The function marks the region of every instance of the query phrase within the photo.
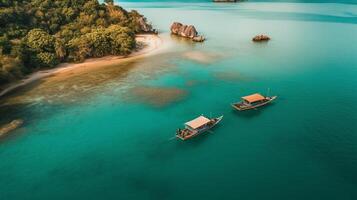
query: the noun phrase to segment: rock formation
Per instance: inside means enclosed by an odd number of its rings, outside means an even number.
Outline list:
[[[191,39],[196,42],[202,42],[206,39],[201,35],[194,37]]]
[[[14,120],[8,124],[4,125],[5,126],[0,127],[0,137],[5,135],[11,131],[17,128],[23,124],[23,120],[19,119],[15,120]]]
[[[179,36],[189,38],[196,42],[202,42],[206,39],[203,36],[199,35],[196,29],[193,25],[184,25],[178,22],[174,22],[170,27],[171,33]]]
[[[256,36],[251,40],[257,42],[266,41],[270,40],[270,37],[266,35],[260,34],[262,35],[258,35]]]
[[[152,33],[156,34],[159,32],[155,29],[153,29],[151,24],[147,23],[147,21],[145,17],[141,16],[141,17],[137,19],[137,21],[139,24],[141,31],[147,33]]]

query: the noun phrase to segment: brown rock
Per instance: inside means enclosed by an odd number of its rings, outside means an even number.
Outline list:
[[[4,125],[5,126],[0,127],[0,137],[5,135],[11,131],[12,131],[17,128],[23,124],[23,120],[19,119],[15,119],[17,120],[14,120],[8,124]]]
[[[197,36],[191,39],[194,41],[197,42],[202,42],[206,39],[202,36]]]
[[[170,29],[172,34],[179,35],[180,28],[183,26],[182,24],[178,22],[174,22],[171,26]]]
[[[205,40],[203,36],[199,36],[197,31],[195,27],[192,25],[184,25],[178,22],[174,22],[170,27],[171,33],[182,37],[190,38],[194,41],[199,42],[201,42]]]
[[[152,30],[152,26],[145,21],[147,20],[143,17],[140,17],[138,20],[138,22],[142,31],[146,32],[150,32]]]
[[[260,34],[262,35],[259,35],[255,36],[252,40],[256,42],[266,41],[270,40],[270,37],[266,35]]]
[[[152,25],[149,23],[147,21],[145,17],[142,16],[138,18],[137,21],[140,27],[140,31],[143,33],[152,33],[156,34],[159,32],[155,29],[153,29]]]

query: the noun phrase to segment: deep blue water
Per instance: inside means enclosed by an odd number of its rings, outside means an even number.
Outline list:
[[[94,70],[68,74],[68,78],[50,77],[23,89],[1,101],[0,112],[0,123],[19,118],[24,119],[25,124],[0,142],[0,200],[85,199],[260,199],[357,200],[357,78],[357,6],[349,4],[261,3],[225,4],[219,5],[211,3],[159,3],[121,3],[126,9],[138,9],[159,29],[167,47],[157,54],[118,65],[98,67]],[[185,122],[201,114],[209,116],[225,115],[222,123],[211,132],[186,142],[171,140],[176,130]],[[245,95],[256,92],[267,93],[270,87],[270,93],[279,96],[276,102],[262,109],[239,113],[230,108],[230,104]],[[193,25],[208,39],[203,43],[192,43],[169,35],[168,28],[174,20]],[[250,38],[259,33],[266,33],[273,39],[267,43],[257,44],[252,42]]]

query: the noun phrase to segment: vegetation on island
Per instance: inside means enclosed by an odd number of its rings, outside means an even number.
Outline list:
[[[4,84],[20,78],[29,73],[35,70],[52,67],[62,62],[80,62],[89,57],[100,57],[108,55],[128,55],[135,47],[135,33],[151,31],[151,25],[147,23],[145,18],[136,11],[132,11],[128,12],[118,5],[114,5],[113,0],[105,0],[104,3],[99,3],[98,0],[0,0],[0,84]]]

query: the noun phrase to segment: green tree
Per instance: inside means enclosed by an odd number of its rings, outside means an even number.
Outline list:
[[[64,55],[64,51],[60,48],[62,47],[59,41],[56,41],[55,37],[49,34],[43,30],[41,29],[31,29],[33,30],[29,31],[24,40],[28,48],[27,54],[35,53],[35,56],[30,56],[30,61],[29,61],[33,66],[31,67],[52,67],[59,63],[59,59],[56,55],[57,52],[59,56],[62,56],[62,52]],[[55,45],[57,44],[58,46]]]
[[[89,43],[88,42],[85,37],[81,36],[83,37],[77,38],[75,38],[69,41],[67,45],[68,55],[68,60],[76,62],[80,62],[85,60],[84,59],[90,56],[92,50]]]
[[[7,36],[8,35],[3,35],[5,36],[0,37],[0,54],[9,54],[11,50],[11,45],[10,41]]]
[[[54,49],[55,39],[53,36],[48,34],[48,33],[41,29],[36,28],[29,31],[25,38],[26,43],[28,46],[30,48],[39,52],[45,51],[50,52],[54,52]]]
[[[58,59],[63,60],[65,58],[66,54],[66,50],[63,40],[59,39],[58,37],[55,41],[55,51],[57,58],[60,58]]]
[[[37,54],[36,57],[38,60],[38,64],[42,67],[52,67],[58,64],[59,62],[55,54],[53,53],[45,52],[41,52]]]
[[[22,67],[23,67],[21,62],[19,59],[8,56],[0,56],[0,82],[6,83],[17,78],[21,78],[22,76],[22,70],[21,72]]]
[[[151,27],[143,16],[136,11],[128,12],[120,6],[114,4],[114,0],[104,0],[105,4],[101,3],[97,0],[0,0],[0,84],[17,79],[34,70],[43,67],[51,67],[63,61],[82,61],[86,58],[93,57],[99,57],[109,55],[125,55],[130,53],[135,47],[135,33],[144,32],[148,31]]]
[[[132,52],[132,49],[134,49],[136,44],[134,32],[132,32],[129,28],[123,27],[117,25],[113,25],[109,27],[108,27],[106,31],[106,33],[110,39],[111,50],[111,54],[114,55],[126,55]]]

